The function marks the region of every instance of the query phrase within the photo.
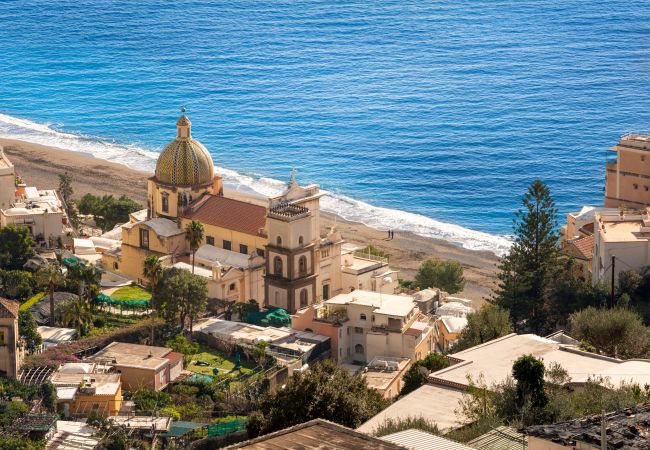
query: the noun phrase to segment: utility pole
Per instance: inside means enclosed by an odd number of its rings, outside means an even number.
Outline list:
[[[615,256],[612,256],[611,265],[611,280],[610,307],[614,307],[615,305]]]
[[[607,450],[607,445],[606,420],[605,411],[603,408],[602,412],[601,421],[601,450]]]

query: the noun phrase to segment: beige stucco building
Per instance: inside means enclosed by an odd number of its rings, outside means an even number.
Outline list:
[[[0,146],[0,210],[7,209],[11,207],[15,200],[16,182],[16,178],[13,165],[5,154],[2,146]]]
[[[623,205],[630,208],[638,208],[650,205],[650,136],[632,133],[622,136],[618,144],[609,149],[617,153],[616,161],[607,163],[606,175],[605,207],[617,207]]]
[[[399,357],[408,358],[413,361],[422,358],[434,350],[434,334],[429,317],[421,313],[411,296],[382,294],[375,292],[357,290],[350,293],[338,295],[311,307],[301,309],[292,316],[292,328],[305,331],[310,331],[330,337],[332,348],[332,357],[340,363],[352,362],[366,364],[375,358],[388,357]]]
[[[173,351],[169,348],[134,344],[119,342],[112,342],[87,360],[112,367],[121,374],[121,381],[124,389],[133,390],[143,386],[159,391],[163,389],[180,375],[183,369],[183,355]]]
[[[594,225],[594,234],[592,270],[592,283],[604,282],[611,285],[612,264],[614,273],[615,283],[617,285],[620,272],[630,270],[641,271],[650,265],[650,208],[639,211],[608,213],[602,213],[597,215]]]
[[[18,326],[18,308],[19,306],[17,302],[0,297],[0,375],[9,378],[16,378],[20,370],[21,350]]]

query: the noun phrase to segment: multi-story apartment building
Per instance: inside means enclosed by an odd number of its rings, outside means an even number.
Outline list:
[[[602,213],[597,215],[594,225],[594,249],[592,265],[592,280],[594,284],[603,281],[610,284],[613,270],[614,275],[614,284],[618,283],[619,272],[631,270],[641,271],[650,265],[650,208],[641,211],[609,213]]]
[[[606,168],[605,207],[617,207],[622,205],[632,208],[644,207],[650,205],[650,136],[636,133],[632,133],[622,136],[618,144],[610,149],[618,154],[615,161],[608,162]]]
[[[434,350],[434,334],[429,317],[421,313],[413,298],[409,296],[383,294],[379,292],[357,290],[346,294],[340,294],[326,301],[298,311],[292,318],[292,327],[296,329],[310,331],[330,337],[331,341],[332,355],[339,363],[357,363],[366,364],[378,357],[405,357],[413,361],[422,358]]]

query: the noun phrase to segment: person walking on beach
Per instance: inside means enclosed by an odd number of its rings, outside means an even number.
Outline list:
[[[388,239],[391,239],[391,231],[389,228],[387,231],[388,235]]]
[[[394,231],[392,230],[390,231],[391,237],[390,236],[391,240],[394,239]]]

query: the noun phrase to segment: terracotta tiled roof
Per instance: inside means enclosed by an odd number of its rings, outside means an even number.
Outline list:
[[[579,232],[583,233],[587,235],[591,235],[594,234],[594,223],[592,222],[590,222],[579,229]]]
[[[14,301],[0,297],[0,318],[18,318],[18,312],[19,304]]]
[[[591,260],[593,255],[594,241],[594,236],[590,235],[578,239],[568,244],[564,252],[574,257],[586,260]]]
[[[216,195],[207,195],[197,201],[185,215],[185,218],[202,222],[202,223],[257,236],[260,228],[264,228],[266,223],[266,208],[262,206],[253,204]]]
[[[175,352],[171,352],[165,356],[170,362],[173,366],[177,363],[182,360],[184,355],[181,353]]]

